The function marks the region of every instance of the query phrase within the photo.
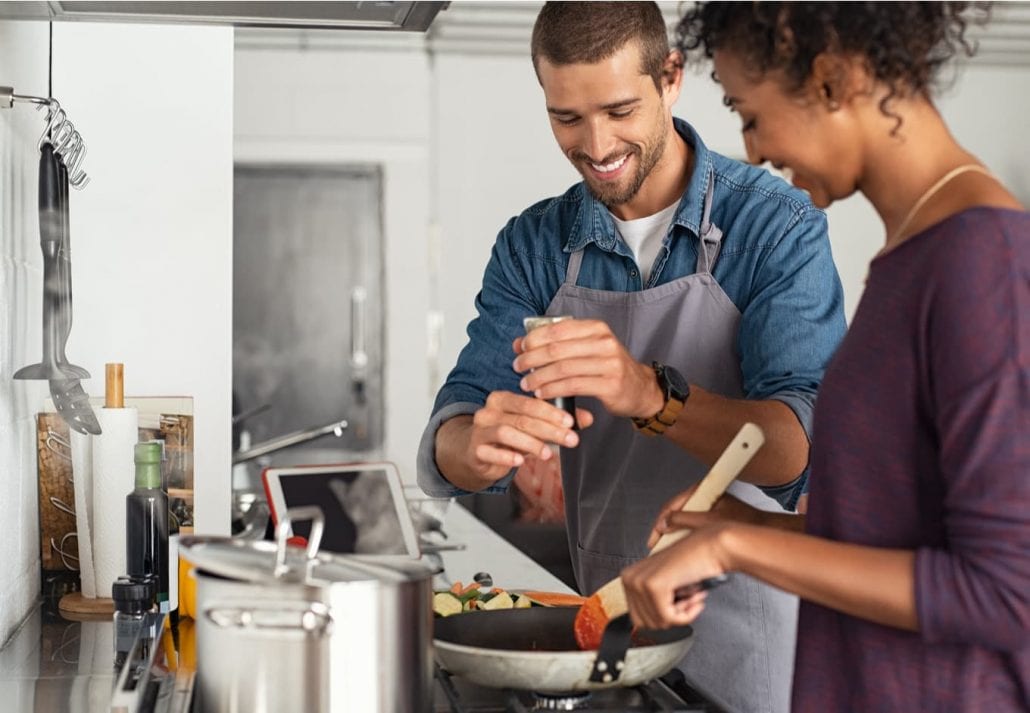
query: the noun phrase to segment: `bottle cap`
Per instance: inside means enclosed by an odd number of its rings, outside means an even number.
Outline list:
[[[154,581],[151,577],[136,579],[125,577],[119,577],[112,585],[112,597],[116,610],[123,613],[136,615],[144,613],[152,608],[154,593]]]

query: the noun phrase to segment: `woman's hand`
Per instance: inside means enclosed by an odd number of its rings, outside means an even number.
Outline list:
[[[676,602],[676,592],[707,578],[717,576],[727,571],[719,539],[726,525],[715,524],[697,529],[688,536],[667,548],[624,569],[621,575],[632,621],[638,627],[650,629],[662,629],[691,623],[703,611],[706,592],[702,591]],[[688,513],[695,517],[699,513]]]
[[[697,488],[696,484],[691,488],[677,495],[665,504],[659,514],[648,540],[648,547],[652,549],[663,534],[670,532],[722,522],[737,522],[760,525],[769,525],[768,514],[743,502],[731,495],[725,494],[716,501],[710,512],[681,513],[682,508]]]

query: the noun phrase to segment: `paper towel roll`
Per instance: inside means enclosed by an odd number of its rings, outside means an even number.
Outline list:
[[[93,599],[97,597],[93,551],[93,529],[92,524],[93,508],[92,465],[92,436],[71,429],[71,446],[74,495],[81,590],[83,597]]]
[[[126,496],[134,488],[134,447],[138,440],[138,411],[134,408],[100,408],[97,413],[103,434],[94,437],[92,458],[93,472],[93,555],[97,598],[111,598],[113,580],[126,573]]]

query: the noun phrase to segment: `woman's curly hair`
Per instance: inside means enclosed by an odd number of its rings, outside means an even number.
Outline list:
[[[700,3],[686,12],[677,26],[676,43],[686,57],[711,58],[715,50],[724,49],[734,52],[759,78],[772,70],[782,70],[789,91],[800,91],[810,76],[815,58],[825,52],[864,58],[872,75],[891,89],[879,106],[885,114],[892,115],[887,108],[888,101],[897,95],[911,93],[929,96],[936,87],[940,68],[960,51],[971,57],[976,48],[966,37],[967,25],[987,21],[990,3],[944,2],[710,2]]]

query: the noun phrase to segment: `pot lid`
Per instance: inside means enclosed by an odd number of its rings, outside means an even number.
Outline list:
[[[300,547],[284,546],[285,553],[281,556],[276,542],[247,540],[215,536],[183,536],[180,541],[180,553],[188,561],[202,571],[236,580],[258,583],[293,583],[319,586],[341,582],[376,581],[388,584],[397,584],[431,578],[430,568],[417,560],[387,559],[370,555],[340,555],[321,552],[310,556]]]

